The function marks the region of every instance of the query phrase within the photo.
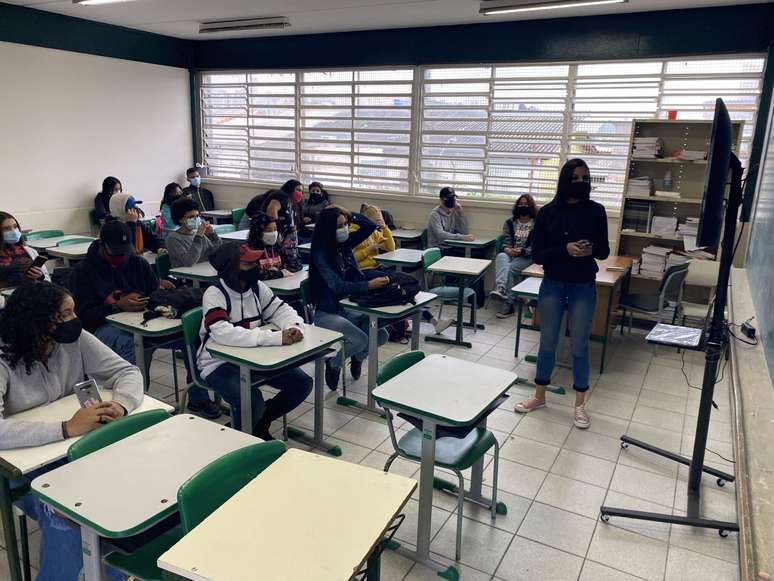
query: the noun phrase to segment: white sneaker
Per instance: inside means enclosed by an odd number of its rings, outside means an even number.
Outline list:
[[[452,319],[448,318],[443,319],[434,321],[433,324],[436,334],[440,334],[452,324]]]
[[[504,300],[507,298],[506,296],[504,287],[497,287],[497,288],[493,290],[489,293],[490,295],[498,298]]]
[[[589,428],[591,422],[591,418],[587,413],[585,409],[585,404],[582,404],[574,407],[574,424],[577,428],[581,429],[585,429]]]

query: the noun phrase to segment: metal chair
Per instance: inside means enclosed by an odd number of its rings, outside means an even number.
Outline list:
[[[693,259],[689,264],[685,284],[691,286],[708,288],[708,299],[707,303],[703,303],[683,301],[681,305],[682,324],[685,325],[689,319],[703,325],[708,316],[711,304],[713,303],[719,268],[719,262],[710,260],[703,260]]]
[[[459,299],[459,288],[455,286],[439,286],[430,289],[429,292],[436,294],[441,300],[441,305],[439,309],[438,319],[441,320],[444,305],[448,304],[452,304],[456,305]],[[424,252],[422,260],[422,266],[425,279],[425,287],[430,287],[428,276],[433,276],[428,269],[431,265],[441,259],[442,255],[438,248],[430,248]],[[475,333],[476,328],[473,323],[476,319],[477,302],[475,290],[467,286],[463,292],[463,302],[470,303],[471,315],[470,320]]]
[[[668,268],[664,273],[656,293],[635,293],[622,295],[619,301],[619,307],[622,311],[620,332],[623,336],[624,321],[628,310],[629,316],[629,332],[631,334],[633,314],[638,313],[649,315],[656,318],[658,324],[670,316],[673,323],[680,314],[683,289],[688,270],[688,264],[680,264]]]

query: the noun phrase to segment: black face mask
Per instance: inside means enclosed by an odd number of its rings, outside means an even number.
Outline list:
[[[525,206],[518,206],[516,209],[515,214],[518,216],[527,216],[531,214],[531,210],[529,207]]]
[[[58,324],[54,330],[52,337],[56,342],[63,344],[70,344],[76,342],[79,338],[83,329],[81,320],[78,318],[74,318],[74,319]]]
[[[573,182],[570,184],[567,197],[576,199],[581,201],[590,200],[591,186],[590,182],[583,181],[581,182]]]
[[[316,204],[321,202],[325,199],[324,198],[322,193],[311,193],[309,199],[310,203]]]
[[[456,202],[456,198],[454,197],[448,197],[443,200],[443,204],[446,208],[451,209],[455,207]]]
[[[257,284],[260,274],[260,269],[256,267],[249,270],[240,270],[239,275],[239,280],[243,283],[248,287],[251,287]]]

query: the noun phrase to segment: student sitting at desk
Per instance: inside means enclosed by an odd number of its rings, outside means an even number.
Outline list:
[[[255,347],[292,344],[303,340],[303,322],[294,309],[275,296],[270,289],[259,280],[260,272],[259,263],[262,251],[252,249],[246,244],[226,243],[210,257],[209,263],[218,271],[219,283],[206,289],[203,299],[203,318],[200,334],[202,345],[198,352],[197,363],[203,377],[234,408],[235,428],[241,430],[240,391],[240,371],[238,366],[213,357],[206,349],[208,341],[230,346]],[[252,398],[252,434],[265,440],[272,440],[270,429],[271,423],[296,408],[312,392],[313,380],[299,368],[293,368],[270,379],[267,384],[280,392],[265,403],[259,390],[254,390]],[[275,325],[279,331],[262,328],[266,325]]]
[[[170,231],[176,230],[177,226],[172,217],[171,208],[174,202],[183,197],[183,191],[180,185],[176,183],[168,183],[165,187],[160,209],[165,236]]]
[[[553,372],[563,313],[567,309],[572,356],[573,389],[576,391],[574,425],[582,430],[588,428],[591,420],[585,410],[585,398],[589,385],[589,341],[597,299],[595,282],[598,269],[595,259],[606,259],[609,253],[607,217],[603,205],[590,200],[591,180],[587,164],[582,159],[573,159],[566,162],[560,171],[555,199],[540,210],[535,221],[533,248],[533,259],[535,263],[543,265],[544,277],[540,287],[538,304],[541,332],[535,380],[536,390],[533,397],[516,404],[515,411],[526,414],[545,405],[545,393]]]
[[[116,177],[108,176],[103,180],[101,191],[97,193],[94,200],[95,216],[99,223],[104,223],[106,219],[110,216],[109,204],[110,200],[113,195],[122,193],[122,184]]]
[[[267,280],[286,277],[302,270],[303,266],[299,260],[288,257],[280,239],[276,221],[267,215],[259,212],[252,220],[248,240],[249,247],[261,252],[259,259],[259,280]]]
[[[189,196],[197,203],[202,211],[209,211],[215,208],[213,193],[209,189],[201,187],[201,177],[199,168],[193,167],[186,170],[186,178],[190,184],[183,191],[184,195]]]
[[[353,252],[358,264],[358,267],[363,270],[377,268],[378,264],[373,257],[383,252],[392,252],[397,248],[390,229],[386,225],[382,214],[379,208],[375,206],[364,204],[364,208],[361,209],[361,213],[370,220],[376,224],[376,228],[372,234],[365,240],[353,248]]]
[[[0,316],[0,449],[38,446],[85,434],[136,409],[143,399],[143,380],[138,369],[119,357],[88,332],[82,332],[80,319],[76,318],[74,301],[65,289],[46,282],[25,285],[24,292],[17,292],[8,299],[7,307]],[[29,493],[16,503],[28,516],[36,520],[42,532],[39,573],[37,579],[41,581],[76,580],[83,563],[79,529],[44,505]],[[14,414],[44,405],[72,394],[74,385],[86,377],[94,379],[101,387],[112,390],[112,400],[80,409],[67,421],[27,421],[14,419]],[[28,481],[61,463],[56,464],[26,476]],[[124,579],[123,575],[107,570],[110,580]]]
[[[303,223],[306,225],[315,223],[320,213],[330,204],[329,195],[320,182],[315,181],[310,183],[308,187],[309,196],[303,205]]]
[[[51,280],[45,265],[39,267],[31,265],[39,254],[32,248],[26,245],[26,241],[18,222],[10,213],[0,211],[0,229],[2,233],[2,240],[0,240],[0,288],[16,287],[26,281],[45,280]]]
[[[165,246],[164,241],[159,238],[145,222],[141,221],[143,214],[139,207],[140,202],[130,195],[122,193],[111,196],[110,205],[111,216],[117,220],[126,224],[130,235],[130,240],[135,252],[138,256],[147,251],[156,253]]]
[[[512,209],[512,216],[506,220],[503,226],[503,237],[502,251],[496,256],[496,288],[490,294],[498,297],[504,300],[501,310],[496,314],[497,318],[507,318],[514,314],[514,299],[510,289],[513,287],[522,270],[532,264],[531,251],[534,219],[537,214],[537,208],[533,197],[527,193],[518,198]]]
[[[197,203],[191,198],[183,197],[172,204],[171,214],[173,221],[179,228],[168,235],[166,242],[172,268],[192,266],[207,259],[221,244],[221,240],[210,223],[201,219]]]
[[[320,214],[313,235],[309,276],[312,300],[316,308],[315,325],[343,333],[345,340],[344,353],[351,358],[350,368],[353,379],[357,380],[361,376],[362,362],[368,355],[368,318],[365,314],[348,311],[341,306],[339,301],[351,295],[366,294],[371,290],[381,288],[389,283],[389,278],[375,268],[364,272],[358,268],[352,249],[365,240],[376,230],[376,225],[363,216],[333,205],[327,208]],[[341,351],[336,357],[326,360],[326,383],[332,391],[337,388],[343,363]],[[384,329],[378,329],[378,345],[388,342],[388,332]],[[350,223],[359,227],[355,232],[350,233]]]
[[[464,256],[464,249],[447,245],[446,240],[454,239],[461,240],[473,240],[474,236],[470,235],[467,219],[452,187],[445,187],[440,190],[439,197],[441,203],[430,212],[427,235],[428,243],[428,248],[439,248],[444,255]]]

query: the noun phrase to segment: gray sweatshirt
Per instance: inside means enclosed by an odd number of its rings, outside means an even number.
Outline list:
[[[431,211],[429,218],[428,233],[428,248],[450,248],[444,241],[450,239],[462,239],[469,231],[467,219],[463,213],[459,211],[453,211],[447,214],[445,209],[438,206]]]
[[[189,234],[184,234],[178,230],[169,233],[166,242],[167,250],[170,256],[171,268],[188,267],[207,260],[212,253],[221,245],[222,241],[215,232],[205,236],[197,235],[193,233]]]
[[[14,420],[12,416],[17,413],[47,404],[73,393],[73,385],[84,380],[85,376],[94,379],[102,389],[112,389],[112,399],[131,412],[137,408],[143,399],[143,381],[139,369],[121,358],[90,333],[83,331],[79,340],[71,344],[57,344],[45,367],[41,362],[34,363],[28,376],[23,360],[12,370],[5,359],[0,358],[0,449],[38,446],[63,439],[61,421],[45,422]],[[4,346],[0,343],[0,352]]]

